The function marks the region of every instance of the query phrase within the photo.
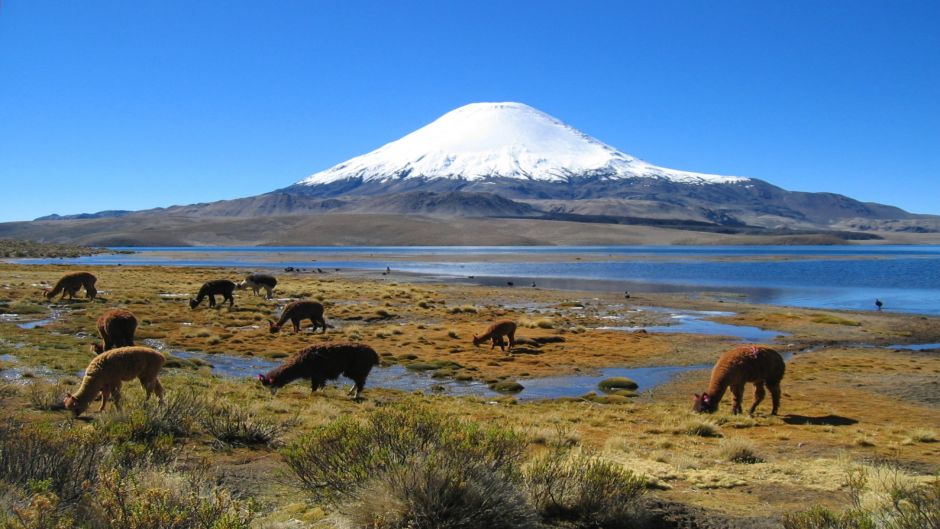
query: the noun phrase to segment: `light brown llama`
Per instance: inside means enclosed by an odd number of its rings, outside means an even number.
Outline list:
[[[246,276],[244,280],[236,283],[235,290],[243,290],[249,287],[257,297],[260,293],[260,289],[265,289],[266,293],[266,299],[272,299],[274,289],[277,284],[277,280],[274,276],[267,274],[253,273]]]
[[[98,412],[103,411],[110,397],[113,397],[114,406],[121,410],[120,393],[122,382],[138,378],[146,392],[146,397],[149,401],[151,393],[156,393],[162,404],[164,391],[158,378],[158,374],[165,362],[165,357],[157,351],[147,347],[134,346],[113,349],[96,356],[88,365],[80,387],[75,394],[67,394],[63,405],[76,416],[84,412],[100,392],[102,396],[102,402]]]
[[[97,294],[95,286],[97,279],[94,275],[88,272],[72,272],[66,274],[60,278],[53,288],[44,290],[44,296],[50,300],[61,292],[61,299],[68,295],[71,300],[81,288],[85,289],[87,298],[94,300]]]
[[[473,342],[474,346],[478,346],[487,340],[492,340],[491,350],[495,348],[498,344],[501,349],[505,351],[505,343],[502,336],[508,337],[509,347],[509,352],[511,352],[515,344],[515,340],[514,336],[518,325],[513,321],[509,320],[501,320],[491,324],[481,336],[473,335]]]
[[[320,326],[325,334],[327,325],[323,316],[324,309],[321,303],[313,301],[295,301],[286,305],[280,318],[277,323],[269,320],[269,329],[271,333],[277,333],[289,319],[292,323],[294,332],[300,332],[302,319],[311,319],[313,332]]]
[[[103,341],[102,343],[92,343],[91,348],[94,353],[99,354],[114,348],[132,346],[134,345],[134,337],[138,322],[135,316],[129,311],[122,309],[113,309],[100,315],[96,323],[98,332]]]
[[[743,345],[725,352],[719,359],[713,369],[708,389],[700,395],[693,393],[693,412],[715,412],[726,389],[730,387],[733,397],[732,414],[742,413],[742,400],[745,383],[755,384],[754,400],[748,414],[752,415],[765,396],[764,385],[770,391],[772,399],[772,415],[776,415],[779,409],[781,393],[780,384],[785,372],[785,362],[776,350],[765,346],[751,345]]]

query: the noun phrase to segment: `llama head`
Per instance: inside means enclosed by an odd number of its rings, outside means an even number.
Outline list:
[[[90,349],[93,354],[100,354],[104,352],[104,347],[102,344],[98,343],[93,343],[91,344],[90,345]]]
[[[189,303],[191,309],[195,309],[199,304],[199,302],[195,299],[191,299],[190,298]]]
[[[235,289],[238,290],[244,290],[247,286],[247,281],[243,280],[235,283]]]
[[[275,380],[271,377],[267,377],[260,373],[257,375],[260,382],[264,387],[268,387],[272,395],[276,394],[278,387],[275,386]]]
[[[278,333],[281,327],[271,320],[268,320],[269,326],[269,332],[273,334]]]
[[[72,412],[76,416],[80,415],[85,409],[80,409],[80,405],[78,399],[74,397],[71,393],[67,393],[63,402],[64,408]]]
[[[473,335],[473,344],[474,346],[478,346],[485,340],[475,335]]]
[[[702,393],[701,395],[697,394],[693,394],[693,404],[692,411],[699,413],[711,413],[715,411],[716,406],[714,400],[706,393]]]
[[[52,293],[52,289],[48,288],[44,288],[43,291],[43,295],[46,299],[50,299],[53,297]]]

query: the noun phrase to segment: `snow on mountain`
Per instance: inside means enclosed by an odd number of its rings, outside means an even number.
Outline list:
[[[375,181],[409,178],[482,180],[491,177],[505,177],[547,181],[560,181],[579,176],[601,176],[612,179],[647,177],[693,184],[740,183],[748,178],[679,171],[652,165],[613,148],[536,109],[521,103],[471,103],[450,112],[431,123],[374,151],[351,159],[300,181],[299,185],[326,184],[352,178]]]

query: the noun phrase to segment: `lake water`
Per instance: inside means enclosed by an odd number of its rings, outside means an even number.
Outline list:
[[[254,269],[295,267],[310,271],[318,267],[328,273],[336,270],[383,270],[390,265],[394,273],[403,272],[449,278],[456,280],[504,286],[511,280],[518,288],[536,283],[538,287],[643,292],[668,291],[719,291],[749,302],[807,307],[866,310],[874,309],[874,299],[882,299],[885,310],[940,315],[940,246],[845,246],[607,247],[242,247],[128,248],[139,253],[89,256],[73,259],[24,259],[17,262],[44,264],[51,263],[245,267]]]

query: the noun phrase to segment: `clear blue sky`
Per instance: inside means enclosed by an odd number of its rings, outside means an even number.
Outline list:
[[[3,0],[0,9],[0,183],[4,192],[0,221],[110,209],[137,209],[248,196],[276,189],[397,138],[468,102],[508,100],[530,104],[617,148],[658,165],[687,170],[756,177],[791,190],[831,191],[924,213],[940,213],[940,1],[648,1],[644,2],[372,1],[147,1]]]

